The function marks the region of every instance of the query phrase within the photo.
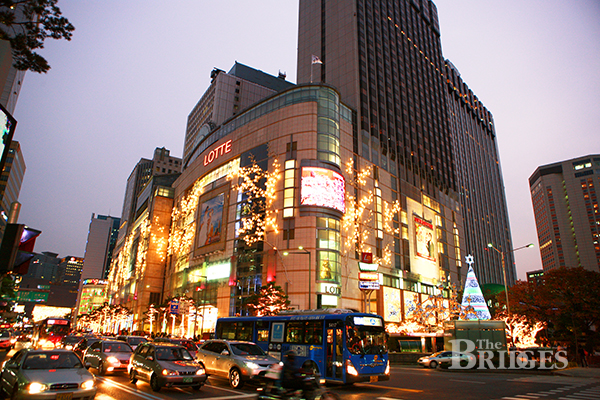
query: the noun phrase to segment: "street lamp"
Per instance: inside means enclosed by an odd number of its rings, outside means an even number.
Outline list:
[[[503,252],[494,247],[492,243],[488,243],[487,246],[492,249],[501,254],[502,260],[502,266],[504,282],[505,292],[506,297],[507,313],[509,316],[510,312],[508,292],[506,273],[505,264],[505,253],[507,252]],[[518,250],[526,248],[533,247],[534,245],[535,244],[531,243],[524,246],[514,249],[509,252],[514,252]]]
[[[289,254],[308,254],[309,258],[308,271],[309,280],[308,278],[308,310],[312,309],[311,296],[311,289],[312,285],[311,283],[312,279],[311,266],[311,252],[303,248],[303,246],[299,246],[297,251],[287,251],[287,250],[283,252],[283,255],[286,256]]]

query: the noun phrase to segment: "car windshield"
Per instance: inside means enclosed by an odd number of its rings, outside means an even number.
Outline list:
[[[186,349],[179,347],[168,348],[156,348],[156,356],[157,360],[167,361],[190,360],[194,360],[190,354]]]
[[[109,343],[104,343],[103,346],[103,352],[108,353],[131,353],[132,351],[131,347],[127,344],[125,343],[121,343],[111,342]]]
[[[80,360],[74,353],[66,352],[46,352],[40,353],[29,354],[25,360],[23,365],[23,369],[37,369],[35,370],[44,369],[64,369],[83,368]]]
[[[130,345],[140,345],[138,344],[148,341],[144,338],[128,338],[127,341]]]
[[[232,350],[235,355],[265,355],[265,353],[258,345],[251,343],[230,343]]]
[[[0,338],[6,338],[10,337],[10,332],[6,331],[2,331],[1,333],[0,331]]]
[[[66,344],[75,344],[79,343],[82,339],[82,337],[70,336],[66,336],[68,337],[64,337],[62,341]]]

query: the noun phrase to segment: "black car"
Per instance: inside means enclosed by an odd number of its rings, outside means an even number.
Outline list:
[[[81,341],[74,346],[72,350],[74,352],[82,359],[86,349],[94,343],[102,340],[102,338],[98,337],[83,337]]]
[[[73,350],[78,343],[81,342],[84,337],[83,336],[71,335],[66,335],[61,341],[61,347],[68,350]]]

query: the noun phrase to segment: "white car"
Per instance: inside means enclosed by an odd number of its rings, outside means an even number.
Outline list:
[[[468,362],[475,359],[474,355],[469,353],[465,353],[449,351],[441,351],[432,354],[428,356],[422,357],[417,362],[424,367],[435,368],[441,364],[452,363],[453,361],[458,362],[465,361],[463,362]]]

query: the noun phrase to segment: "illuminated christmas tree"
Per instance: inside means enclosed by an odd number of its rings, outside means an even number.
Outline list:
[[[469,263],[469,268],[465,284],[462,303],[463,308],[470,306],[475,310],[476,316],[467,314],[466,319],[471,319],[490,320],[491,316],[472,266],[473,262],[473,256],[469,254],[466,258],[467,265]]]

